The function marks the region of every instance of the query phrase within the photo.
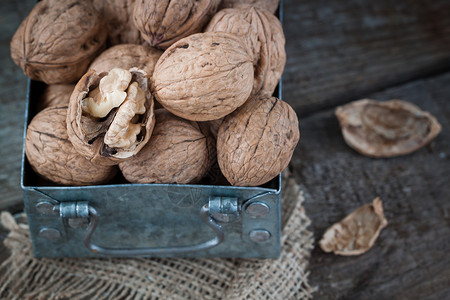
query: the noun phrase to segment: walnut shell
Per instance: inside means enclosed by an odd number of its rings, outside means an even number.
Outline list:
[[[285,102],[276,98],[258,95],[249,99],[246,103],[224,119],[219,129],[217,140],[217,155],[220,168],[227,179],[233,186],[255,186],[263,184],[271,180],[287,167],[300,137],[297,116],[293,109]]]
[[[247,48],[237,36],[221,32],[209,32],[192,35],[177,42],[164,52],[156,64],[153,76],[153,92],[157,100],[168,110],[176,115],[189,120],[198,121],[207,121],[219,119],[230,113],[245,102],[251,93],[253,82],[253,64]]]
[[[34,171],[45,178],[54,182],[66,185],[90,185],[104,183],[110,180],[117,173],[117,167],[113,166],[99,166],[94,164],[80,155],[79,154],[68,139],[66,125],[67,106],[60,107],[54,106],[45,109],[37,114],[30,123],[27,130],[25,146],[25,153]]]
[[[378,197],[373,200],[373,202],[360,207],[344,218],[344,219],[327,229],[319,243],[322,250],[326,252],[334,252],[335,254],[347,256],[355,255],[359,255],[366,252],[372,247],[379,235],[382,229],[387,226],[387,221],[383,213],[382,201]]]
[[[143,44],[144,40],[141,35],[140,31],[135,27],[132,17],[136,0],[93,0],[94,7],[99,11],[106,25],[108,36],[108,45],[127,44]]]
[[[280,0],[222,0],[221,5],[220,3],[219,9],[230,8],[238,8],[243,5],[251,5],[255,7],[267,10],[273,14],[275,13],[279,5]]]
[[[280,21],[272,14],[265,10],[246,5],[239,8],[224,9],[218,12],[211,20],[205,29],[205,32],[225,32],[237,35],[242,38],[249,47],[252,54],[254,67],[254,81],[252,94],[256,94],[262,90],[272,95],[282,75],[286,62],[285,39],[282,27]]]
[[[207,130],[198,123],[182,119],[175,116],[164,109],[159,109],[155,111],[156,123],[151,139],[147,144],[136,156],[129,160],[120,163],[119,166],[125,178],[129,181],[135,183],[176,183],[180,184],[193,183],[197,182],[206,175],[215,157],[214,141]]]
[[[130,44],[120,44],[112,47],[106,50],[97,57],[88,68],[95,71],[99,74],[103,72],[108,72],[114,68],[130,69],[135,67],[144,71],[150,76],[152,75],[157,61],[163,52],[150,46]]]
[[[48,85],[44,88],[43,92],[39,98],[37,105],[37,111],[43,110],[45,108],[52,106],[68,106],[70,97],[74,89],[75,85],[73,84],[59,84],[57,85]]]
[[[335,113],[340,123],[345,141],[351,147],[362,154],[373,157],[390,157],[408,154],[426,145],[438,135],[441,130],[441,126],[436,119],[430,113],[420,110],[420,108],[408,102],[400,100],[392,100],[384,102],[380,102],[368,99],[362,99],[337,108]]]
[[[44,0],[37,3],[26,19],[22,23],[11,40],[11,56],[15,63],[22,68],[25,74],[32,79],[42,81],[48,84],[62,84],[76,82],[85,72],[90,62],[102,49],[106,40],[106,32],[97,12],[90,1],[69,0],[65,1]]]
[[[114,69],[107,73],[98,74],[91,69],[80,79],[71,95],[67,117],[67,129],[69,138],[77,151],[86,158],[96,163],[105,165],[116,164],[129,158],[139,152],[149,139],[154,126],[154,111],[153,98],[149,91],[148,76],[144,71],[134,68],[129,70],[132,80],[127,82],[124,91],[126,98],[117,108],[111,107],[105,111],[105,117],[94,116],[86,111],[86,104],[94,91],[98,90],[101,80],[117,70],[126,71],[121,69]],[[139,87],[144,95],[143,111],[138,111],[130,105],[133,99],[129,99],[132,95],[131,86]],[[107,137],[115,141],[108,142]]]
[[[136,26],[142,34],[146,41],[151,45],[162,49],[166,49],[171,45],[177,41],[192,34],[200,32],[205,24],[207,23],[217,10],[220,0],[143,0],[137,2],[135,6],[133,19]]]

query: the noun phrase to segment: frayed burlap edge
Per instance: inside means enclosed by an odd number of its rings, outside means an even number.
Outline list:
[[[86,299],[251,299],[310,299],[314,290],[308,283],[308,274],[306,270],[310,253],[313,247],[312,233],[306,229],[310,222],[302,206],[303,198],[302,193],[292,177],[284,173],[283,190],[283,217],[282,252],[279,259],[172,259],[153,259],[147,258],[125,259],[90,259],[68,258],[61,259],[33,258],[28,226],[24,224],[18,224],[9,213],[1,213],[2,225],[11,231],[3,243],[12,253],[0,266],[0,299],[69,299],[73,300]]]

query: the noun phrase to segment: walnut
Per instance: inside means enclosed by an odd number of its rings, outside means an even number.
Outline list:
[[[11,41],[11,55],[15,63],[23,69],[24,73],[32,79],[42,81],[48,84],[60,84],[76,82],[85,72],[90,62],[101,51],[106,39],[106,33],[97,12],[90,1],[69,0],[65,1],[48,0],[38,2],[26,19],[21,24]]]
[[[359,255],[368,251],[373,245],[378,237],[381,230],[388,225],[383,213],[382,201],[378,197],[373,200],[373,203],[367,204],[360,207],[354,211],[338,223],[333,225],[327,229],[319,243],[322,250],[326,252],[334,252],[335,254],[347,256],[355,255]]]
[[[222,0],[221,5],[220,3],[219,9],[230,8],[238,8],[242,6],[243,5],[251,5],[258,8],[265,9],[272,13],[273,14],[275,13],[279,5],[280,0]]]
[[[74,148],[68,139],[66,125],[67,106],[54,106],[45,109],[37,114],[29,124],[26,135],[25,150],[27,158],[35,172],[47,179],[59,184],[70,185],[88,185],[104,183],[111,179],[117,173],[117,167],[113,166],[99,166],[94,164],[80,155]]]
[[[134,24],[132,16],[134,8],[135,0],[93,0],[94,7],[100,12],[103,19],[105,21],[108,35],[108,42],[110,45],[125,44],[140,44],[144,43],[144,39],[142,38],[141,34]]]
[[[77,84],[71,96],[67,118],[68,136],[77,151],[88,159],[99,164],[115,164],[130,157],[140,151],[150,138],[154,125],[153,99],[149,91],[148,82],[148,76],[144,71],[134,68],[127,70],[116,68],[107,73],[98,74],[92,70],[85,74]]]
[[[244,40],[249,47],[252,53],[254,68],[254,81],[252,94],[256,94],[262,90],[270,95],[272,95],[282,75],[286,62],[285,39],[282,27],[280,21],[272,14],[265,10],[246,5],[239,8],[221,10],[212,18],[204,32],[225,32],[238,35]]]
[[[181,184],[198,182],[201,178],[205,176],[215,158],[214,140],[211,137],[207,129],[198,123],[182,119],[175,116],[164,109],[159,109],[155,111],[156,124],[151,139],[147,144],[136,156],[129,160],[120,163],[119,166],[125,178],[129,181],[135,183],[176,183]]]
[[[149,46],[130,44],[120,44],[112,47],[106,50],[97,57],[88,68],[94,70],[99,74],[103,72],[108,72],[114,68],[131,69],[129,68],[135,67],[144,71],[150,76],[153,74],[155,64],[163,52],[154,48]]]
[[[210,19],[216,11],[220,0],[142,0],[135,3],[134,15],[133,19],[136,26],[142,34],[146,41],[151,45],[162,49],[166,49],[171,45],[177,41],[192,34],[200,32],[203,27]]]
[[[247,48],[236,35],[220,32],[209,32],[192,35],[177,42],[164,52],[156,64],[153,76],[153,92],[157,100],[168,110],[176,115],[189,120],[198,121],[206,121],[219,119],[230,113],[245,102],[251,93],[253,82],[253,64]]]
[[[60,84],[56,85],[49,85],[44,88],[43,92],[39,98],[37,105],[37,111],[43,110],[45,108],[52,106],[68,106],[70,97],[75,86],[74,84]]]
[[[384,102],[380,102],[368,99],[362,99],[337,108],[335,113],[340,123],[345,141],[352,148],[364,155],[375,157],[389,157],[408,154],[426,145],[438,135],[441,130],[441,126],[436,119],[429,113],[421,110],[416,106],[408,102],[400,100],[392,100]]]
[[[274,97],[258,95],[249,99],[246,103],[224,119],[219,129],[217,140],[217,155],[220,168],[227,179],[232,185],[243,186],[256,186],[268,182],[286,168],[300,137],[297,116],[293,109],[285,102]]]

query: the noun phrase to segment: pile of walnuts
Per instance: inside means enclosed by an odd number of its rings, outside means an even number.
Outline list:
[[[276,176],[288,165],[300,136],[297,117],[292,108],[285,102],[272,96],[286,64],[285,41],[280,21],[273,15],[279,1],[245,0],[240,1],[200,0],[44,0],[39,2],[19,27],[11,42],[11,57],[29,78],[47,83],[44,92],[33,105],[40,110],[29,124],[25,146],[26,155],[32,167],[39,175],[58,184],[71,185],[85,185],[106,183],[120,171],[126,180],[135,183],[196,183],[213,174],[216,166],[230,184],[238,186],[256,186],[266,183]]]

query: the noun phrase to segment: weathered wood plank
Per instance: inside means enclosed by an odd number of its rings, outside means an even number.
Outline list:
[[[287,42],[286,46],[288,59],[284,75],[284,90],[285,100],[292,104],[295,109],[302,114],[350,100],[360,98],[365,94],[427,75],[450,69],[450,1],[443,0],[429,1],[417,1],[409,0],[397,1],[331,0],[305,1],[285,0],[284,30]]]
[[[10,57],[9,43],[20,23],[26,16],[34,5],[35,0],[25,0],[17,1],[9,0],[0,2],[0,20],[2,28],[0,32],[0,103],[1,107],[0,112],[0,185],[1,189],[0,206],[0,210],[6,209],[15,210],[21,209],[22,201],[22,195],[20,187],[20,175],[23,131],[26,89],[27,81],[21,69],[16,66]]]
[[[443,131],[431,145],[407,156],[388,159],[375,159],[362,156],[346,145],[342,137],[338,122],[331,109],[300,119],[301,140],[292,160],[293,173],[304,189],[306,196],[305,210],[312,221],[311,228],[318,242],[327,227],[340,220],[356,208],[371,201],[377,196],[381,197],[389,224],[383,231],[372,249],[364,255],[355,257],[342,257],[324,253],[317,246],[312,253],[310,266],[311,284],[319,286],[318,299],[444,299],[450,295],[450,205],[449,201],[450,189],[450,108],[448,100],[450,93],[450,72],[437,77],[420,80],[370,95],[373,99],[384,100],[396,98],[410,101],[435,115],[443,127]]]

